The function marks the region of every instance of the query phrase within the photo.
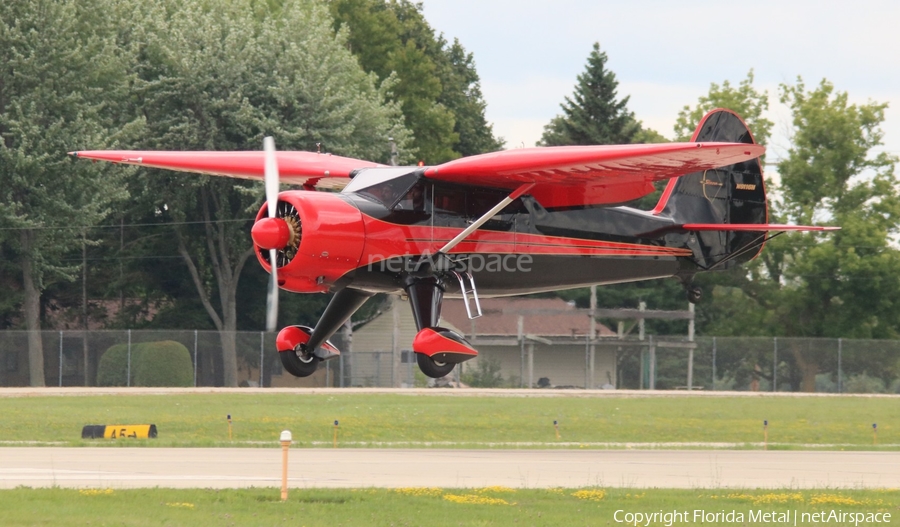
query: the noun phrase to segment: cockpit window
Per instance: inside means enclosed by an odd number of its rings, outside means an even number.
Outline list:
[[[379,202],[390,209],[409,194],[410,189],[419,179],[418,175],[407,167],[402,168],[387,168],[367,169],[359,172],[343,190],[342,193],[354,193]]]

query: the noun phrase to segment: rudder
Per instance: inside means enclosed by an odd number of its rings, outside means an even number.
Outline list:
[[[690,224],[767,224],[768,212],[760,160],[756,158],[737,164],[685,175],[670,181],[653,213],[672,218],[677,225]],[[727,266],[752,259],[760,250],[750,250],[754,246],[762,247],[760,241],[765,232],[739,231],[696,232],[704,261],[709,265],[727,258]],[[725,142],[754,144],[755,140],[747,126],[737,114],[728,109],[715,109],[705,115],[694,132],[691,142]]]

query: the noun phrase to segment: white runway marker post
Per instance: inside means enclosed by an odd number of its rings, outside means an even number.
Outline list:
[[[281,432],[280,441],[282,448],[282,475],[281,498],[282,501],[286,501],[288,496],[288,489],[287,485],[288,481],[288,451],[292,441],[291,431],[285,430]]]

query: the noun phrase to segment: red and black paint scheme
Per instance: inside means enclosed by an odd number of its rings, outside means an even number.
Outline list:
[[[327,340],[372,294],[399,293],[408,297],[419,332],[412,343],[422,372],[434,378],[448,374],[455,365],[478,355],[463,336],[439,325],[443,296],[480,297],[524,294],[585,286],[674,277],[682,281],[693,303],[701,297],[691,280],[699,272],[730,268],[756,257],[771,234],[794,230],[829,230],[834,228],[770,225],[760,160],[765,148],[756,143],[744,122],[730,110],[713,110],[702,119],[690,143],[518,149],[470,157],[431,167],[388,167],[365,161],[303,152],[279,152],[278,162],[284,182],[299,184],[305,189],[280,192],[274,218],[262,206],[251,234],[261,266],[270,271],[269,250],[277,251],[278,287],[298,293],[335,293],[316,327],[290,326],[280,332],[276,341],[287,371],[298,376],[311,375],[320,362],[340,354]],[[232,177],[261,178],[263,171],[262,152],[169,152],[97,151],[72,153],[79,157]],[[623,205],[654,191],[654,181],[669,180],[657,207],[644,211]],[[308,190],[342,185],[341,193]]]

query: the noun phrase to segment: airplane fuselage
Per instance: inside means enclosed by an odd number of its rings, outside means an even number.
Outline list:
[[[480,296],[516,295],[598,284],[609,284],[668,277],[697,270],[692,249],[687,248],[689,234],[670,230],[674,222],[666,217],[624,206],[588,207],[548,210],[527,194],[517,199],[450,251],[445,271],[471,272]],[[507,195],[507,191],[429,181],[414,172],[360,190],[340,193],[282,192],[280,200],[295,205],[303,233],[295,256],[278,270],[282,288],[300,292],[331,291],[346,287],[373,293],[401,293],[411,276],[416,276],[423,259],[433,255],[459,232]],[[460,283],[446,278],[441,283],[448,296],[459,295]],[[268,252],[259,251],[261,265],[267,266]],[[404,178],[391,195],[385,188]]]

